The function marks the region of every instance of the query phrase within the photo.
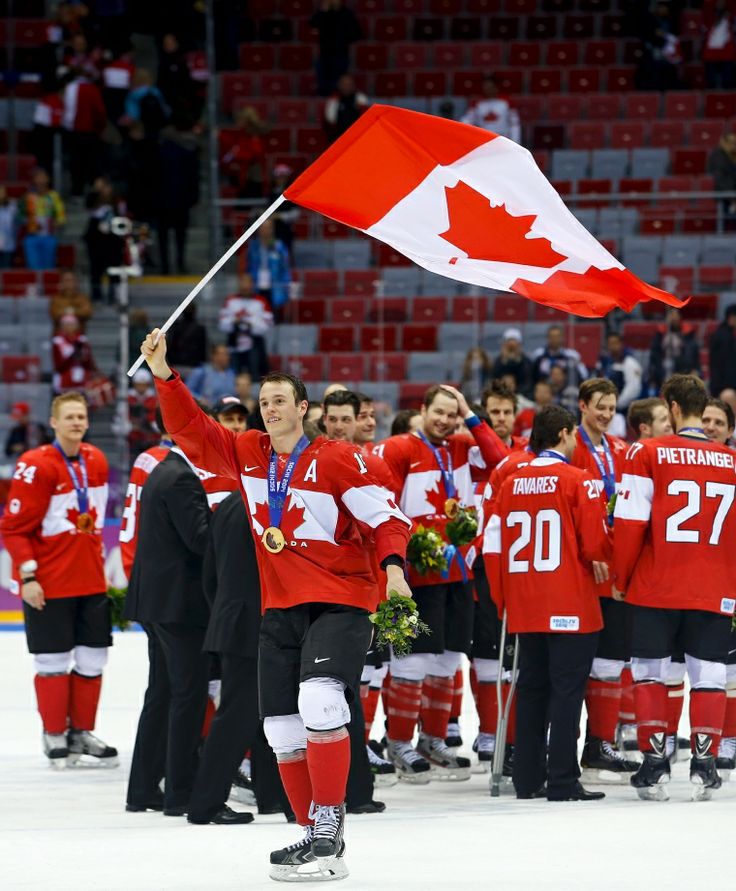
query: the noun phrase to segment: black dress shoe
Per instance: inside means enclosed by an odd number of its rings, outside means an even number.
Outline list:
[[[542,799],[547,798],[548,792],[546,784],[533,792],[519,791],[516,792],[516,798],[519,800]]]
[[[254,818],[253,814],[249,812],[239,812],[235,811],[225,804],[222,808],[209,818],[204,817],[202,818],[190,815],[187,818],[189,823],[201,825],[211,824],[222,825],[228,825],[245,824],[253,822]]]
[[[596,791],[590,791],[585,789],[579,781],[568,791],[551,789],[547,791],[547,801],[590,801],[605,799],[605,793]]]
[[[188,810],[188,806],[176,806],[172,807],[163,807],[163,815],[167,816],[178,817],[185,816]]]
[[[350,814],[373,814],[385,812],[386,806],[384,802],[374,800],[364,804],[346,807],[346,812]]]
[[[129,812],[141,812],[152,811],[159,812],[163,811],[163,796],[160,796],[142,804],[131,802],[126,803],[125,811]]]

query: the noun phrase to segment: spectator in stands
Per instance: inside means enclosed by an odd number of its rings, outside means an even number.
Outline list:
[[[313,401],[309,401],[307,412],[305,416],[305,420],[315,424],[319,425],[322,419],[324,411],[322,403]],[[324,432],[323,427],[319,428]]]
[[[85,186],[95,178],[99,172],[99,163],[101,148],[101,136],[107,124],[107,115],[100,90],[84,72],[73,69],[72,78],[64,89],[64,102],[63,125],[66,132],[70,174],[72,182],[72,196],[81,197]]]
[[[533,355],[533,377],[535,382],[541,379],[549,379],[552,366],[561,365],[565,369],[566,385],[576,391],[580,383],[588,377],[588,371],[582,361],[579,353],[575,350],[564,346],[565,333],[562,325],[554,324],[548,328],[546,347],[537,349]]]
[[[522,349],[522,335],[519,328],[507,328],[503,335],[500,352],[493,365],[492,374],[493,379],[500,379],[508,375],[513,376],[516,383],[515,392],[528,398],[532,390],[532,379],[533,369],[532,362]]]
[[[326,103],[324,111],[323,125],[330,144],[338,138],[354,123],[370,105],[370,101],[366,95],[358,90],[353,76],[349,74],[343,74],[337,82],[336,90]]]
[[[131,461],[141,452],[154,445],[159,441],[161,434],[156,425],[156,413],[157,401],[152,376],[147,369],[141,368],[134,374],[128,394],[128,410],[130,426],[128,437]]]
[[[705,30],[702,52],[707,88],[729,90],[736,86],[736,20],[733,10],[725,0],[718,0],[718,2],[705,4],[703,11],[703,23]]]
[[[291,255],[294,232],[293,228],[301,213],[299,206],[287,201],[280,205],[278,209],[272,216],[276,238],[282,241]],[[293,174],[292,168],[286,164],[278,164],[273,168],[271,182],[271,191],[268,199],[268,203],[275,201],[286,189],[290,185]]]
[[[38,168],[32,174],[31,187],[21,199],[19,207],[19,220],[24,230],[23,248],[27,267],[33,269],[53,269],[56,265],[56,256],[58,243],[56,233],[66,222],[65,208],[60,196],[55,190],[51,190],[49,175],[45,170]]]
[[[606,347],[599,357],[595,372],[596,376],[607,378],[615,384],[618,391],[617,410],[621,415],[625,415],[631,402],[640,397],[642,390],[642,382],[643,370],[641,364],[630,349],[625,346],[622,335],[617,332],[610,332],[606,339]]]
[[[175,241],[177,270],[179,274],[186,274],[186,242],[190,211],[199,202],[199,163],[200,143],[198,135],[194,132],[193,122],[188,114],[177,110],[170,124],[161,130],[159,148],[158,193],[158,230],[161,271],[165,275],[169,274],[169,233],[173,232]]]
[[[493,76],[487,75],[482,81],[482,97],[471,104],[461,120],[465,123],[491,131],[498,135],[507,137],[517,143],[521,143],[521,126],[518,113],[511,105],[507,98],[499,94],[498,86]]]
[[[566,365],[562,364],[556,364],[551,367],[549,374],[548,382],[552,390],[553,398],[553,402],[561,406],[574,413],[578,410],[578,387],[570,384]]]
[[[56,330],[62,317],[69,314],[74,315],[78,320],[80,327],[80,332],[84,333],[87,322],[92,315],[92,305],[89,297],[80,290],[77,277],[72,270],[64,270],[60,276],[58,289],[49,302],[49,314]]]
[[[390,435],[395,436],[413,432],[422,427],[422,420],[420,411],[416,409],[403,409],[396,412],[390,428]]]
[[[736,192],[736,133],[732,132],[724,135],[720,140],[718,146],[711,151],[707,161],[706,172],[713,177],[715,192]],[[722,203],[726,226],[730,229],[736,217],[736,198],[724,198]]]
[[[56,135],[61,133],[64,110],[63,97],[67,79],[63,78],[58,81],[55,75],[50,77],[45,85],[44,95],[37,100],[33,114],[33,128],[31,136],[31,147],[39,166],[49,172],[54,169],[55,141]]]
[[[251,106],[246,106],[235,113],[236,130],[225,129],[220,132],[219,141],[219,159],[221,168],[230,185],[237,189],[239,198],[262,198],[267,174],[265,145],[262,138],[268,129],[255,108]]]
[[[231,352],[233,367],[236,373],[245,369],[254,377],[261,377],[268,372],[268,358],[265,336],[273,325],[273,316],[268,300],[254,292],[252,276],[244,272],[239,279],[239,287],[237,292],[227,297],[220,312],[219,321],[219,330],[227,335],[227,344]]]
[[[5,456],[11,458],[16,458],[26,451],[51,442],[52,438],[45,426],[32,420],[30,408],[28,402],[18,402],[12,405],[10,414],[11,418],[16,424],[9,430],[5,445]]]
[[[125,116],[125,102],[133,84],[136,69],[135,65],[134,50],[132,44],[128,43],[119,53],[106,64],[102,72],[102,93],[104,102],[109,120],[116,124]]]
[[[174,323],[167,337],[167,353],[172,363],[185,374],[188,369],[196,368],[206,362],[207,352],[207,332],[205,326],[197,321],[197,307],[195,301],[186,307],[178,320]]]
[[[726,388],[736,389],[736,304],[731,304],[726,309],[724,319],[710,338],[709,349],[710,389],[713,394],[719,394]]]
[[[363,36],[361,27],[353,11],[345,6],[342,0],[321,0],[320,7],[311,17],[310,24],[319,32],[319,53],[316,67],[318,95],[329,96],[335,88],[338,80],[349,69],[349,56],[351,44],[360,40]]]
[[[291,280],[290,260],[288,252],[283,242],[276,238],[273,219],[267,219],[258,230],[256,238],[252,238],[248,243],[247,270],[251,276],[257,291],[269,301],[276,319],[280,318],[279,309],[287,302],[289,295],[289,284]]]
[[[9,197],[5,186],[0,185],[0,268],[10,268],[17,246],[18,214],[17,202]]]
[[[52,338],[53,363],[54,367],[53,388],[56,394],[69,390],[84,390],[97,371],[90,344],[86,336],[82,334],[79,322],[74,314],[65,314],[60,318],[58,333]]]
[[[157,81],[157,85],[169,107],[191,115],[195,114],[195,95],[196,85],[192,79],[185,55],[180,46],[177,36],[172,33],[168,33],[163,36],[160,48]]]
[[[640,34],[643,45],[643,54],[636,73],[636,84],[638,89],[663,91],[681,88],[679,69],[682,58],[679,38],[676,33],[677,27],[673,11],[668,2],[657,2],[653,10],[645,13]]]
[[[88,215],[87,224],[83,238],[87,246],[90,284],[92,300],[100,303],[105,296],[107,303],[113,303],[113,281],[108,279],[107,293],[103,295],[102,281],[108,267],[118,265],[122,262],[124,245],[122,239],[111,231],[111,221],[116,216],[125,215],[125,206],[116,195],[111,182],[106,176],[96,177],[86,199],[86,204]]]
[[[231,366],[230,352],[227,346],[223,344],[217,344],[211,349],[210,362],[200,366],[190,373],[186,381],[187,386],[194,397],[212,406],[222,397],[232,394],[235,390],[235,374]]]
[[[127,127],[134,123],[139,123],[143,126],[145,138],[152,141],[156,140],[160,132],[168,121],[170,114],[170,109],[158,87],[154,85],[151,72],[144,68],[137,68],[133,80],[133,88],[128,94],[125,101],[125,112],[123,120]]]
[[[236,375],[235,382],[235,393],[242,404],[246,406],[250,415],[254,415],[259,414],[258,401],[254,395],[252,390],[253,384],[253,379],[250,373],[246,371],[241,371]],[[249,430],[251,426],[249,422]]]
[[[536,414],[543,408],[554,403],[554,395],[550,382],[545,380],[540,380],[535,384],[533,393],[534,403],[531,407],[522,408],[518,413],[514,422],[513,435],[529,438]]]
[[[493,375],[493,363],[489,354],[481,346],[476,346],[467,351],[464,361],[460,386],[460,390],[469,402],[477,402],[483,390]]]
[[[64,53],[63,63],[67,67],[74,70],[85,77],[91,82],[96,82],[100,80],[102,64],[102,52],[99,47],[90,48],[86,35],[79,31],[71,37],[70,42]]]
[[[698,342],[695,327],[687,323],[683,324],[680,311],[673,306],[667,309],[665,322],[654,335],[650,349],[649,362],[649,387],[651,395],[658,395],[665,380],[674,373],[695,374],[699,376],[701,372],[700,357],[700,346]]]
[[[137,356],[140,351],[140,345],[150,331],[152,327],[149,316],[145,309],[138,307],[134,307],[130,309],[128,317],[129,353],[131,361]]]

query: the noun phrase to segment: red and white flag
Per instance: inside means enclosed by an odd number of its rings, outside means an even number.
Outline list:
[[[639,301],[657,300],[679,307],[683,301],[642,281],[622,266],[573,216],[525,148],[488,131],[426,114],[375,104],[285,191],[285,198],[362,231],[390,245],[427,270],[474,285],[518,293],[534,301],[581,316],[599,317],[618,306],[629,312]]]

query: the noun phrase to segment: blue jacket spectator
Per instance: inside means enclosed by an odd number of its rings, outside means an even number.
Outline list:
[[[210,362],[203,365],[191,372],[186,382],[188,388],[195,398],[199,399],[209,405],[214,405],[225,396],[231,395],[236,391],[235,380],[235,374],[231,367],[230,350],[224,345],[215,345],[211,351]]]
[[[288,251],[284,243],[275,237],[273,219],[267,219],[259,229],[257,238],[249,242],[247,261],[247,271],[252,277],[256,291],[267,298],[274,309],[282,306],[289,300],[289,285],[291,278],[290,263]]]

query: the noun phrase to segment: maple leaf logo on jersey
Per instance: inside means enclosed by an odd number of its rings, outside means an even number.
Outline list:
[[[78,528],[80,512],[77,508],[68,508],[66,514],[66,519],[77,531],[82,532],[88,531],[85,529],[83,530]],[[88,513],[92,519],[90,532],[95,532],[97,527],[97,512],[94,507],[90,506]]]
[[[252,512],[252,516],[253,522],[261,527],[261,531],[263,531],[271,525],[268,504],[263,502],[258,502]]]
[[[438,515],[445,516],[445,504],[447,497],[440,487],[439,480],[437,480],[431,490],[426,491],[425,496],[426,499],[433,508],[433,513]]]
[[[305,511],[304,506],[298,503],[292,494],[287,510],[282,515],[281,529],[288,541],[295,538],[295,530],[299,528],[305,521]]]
[[[446,232],[440,233],[440,237],[466,253],[469,259],[510,263],[549,268],[556,266],[568,258],[553,249],[548,239],[538,237],[526,238],[537,216],[533,214],[516,216],[509,213],[504,204],[492,208],[489,199],[461,180],[454,188],[445,187],[450,227]],[[458,257],[450,259],[451,264],[457,262]]]

